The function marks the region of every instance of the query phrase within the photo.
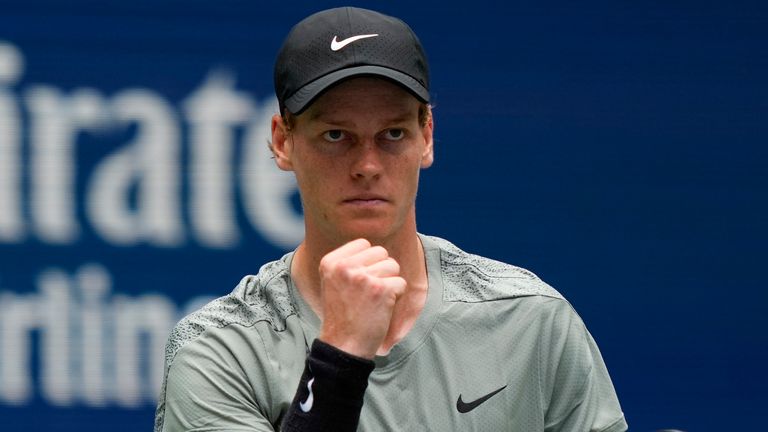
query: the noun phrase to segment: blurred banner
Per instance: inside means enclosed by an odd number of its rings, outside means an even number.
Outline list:
[[[768,14],[753,6],[618,6],[447,4],[439,8],[406,2],[362,3],[407,20],[420,36],[431,60],[436,122],[436,164],[423,174],[418,206],[420,231],[447,238],[466,250],[529,268],[561,291],[577,308],[600,345],[632,430],[738,430],[757,426],[758,407],[765,407],[768,304],[761,264],[765,257],[767,132]],[[295,1],[288,5],[247,1],[50,1],[4,1],[0,7],[0,431],[150,431],[162,374],[164,343],[174,322],[212,298],[228,293],[242,277],[297,246],[303,235],[301,207],[292,174],[277,170],[267,147],[271,116],[277,112],[271,81],[273,58],[290,26],[311,12],[337,4]]]
[[[275,104],[271,96],[259,99],[235,87],[236,72],[223,68],[210,71],[184,99],[175,103],[151,87],[128,87],[106,94],[96,83],[66,90],[53,83],[18,84],[25,73],[27,52],[12,42],[3,40],[0,44],[0,200],[0,243],[19,246],[15,255],[3,261],[3,290],[0,294],[0,360],[0,401],[16,405],[28,404],[37,397],[54,406],[139,406],[154,402],[162,377],[163,344],[173,323],[208,298],[190,297],[194,291],[173,298],[167,293],[189,283],[185,278],[206,267],[204,261],[186,261],[181,274],[165,264],[183,257],[170,252],[197,249],[208,251],[230,250],[241,244],[243,231],[255,233],[268,248],[286,249],[297,245],[303,234],[302,221],[291,200],[297,190],[291,176],[276,170],[266,145]],[[129,289],[120,274],[150,273],[138,289]],[[32,361],[34,339],[39,361]],[[238,219],[238,206],[245,217]]]
[[[184,315],[231,289],[240,277],[297,245],[303,235],[303,222],[293,177],[276,169],[267,146],[272,115],[278,111],[267,80],[258,93],[239,84],[238,77],[248,72],[247,52],[239,48],[233,57],[218,61],[210,50],[225,45],[235,31],[248,40],[256,19],[222,33],[215,28],[237,19],[235,9],[207,22],[200,14],[217,8],[205,6],[189,12],[204,21],[196,26],[191,16],[163,19],[182,5],[120,7],[85,1],[65,9],[53,2],[46,5],[20,5],[6,8],[0,30],[0,386],[0,430],[148,430],[162,378],[165,341],[172,326]],[[201,45],[190,32],[221,39]],[[275,48],[274,44],[259,54],[268,65]],[[264,76],[269,78],[269,66],[262,67]]]

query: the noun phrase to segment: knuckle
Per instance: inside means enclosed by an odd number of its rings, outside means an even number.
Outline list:
[[[370,292],[374,297],[378,297],[385,293],[387,289],[387,287],[383,280],[379,278],[373,278],[369,283]]]
[[[320,261],[319,266],[319,270],[322,272],[327,272],[331,271],[334,267],[335,262],[330,258],[326,255]]]
[[[389,261],[392,268],[395,273],[399,273],[400,271],[400,266],[398,262],[393,258],[389,257],[388,260]]]
[[[367,274],[363,272],[351,269],[347,269],[344,273],[345,273],[345,278],[355,285],[363,285],[369,282]]]
[[[386,249],[384,247],[380,246],[374,246],[370,249],[380,256],[387,257],[388,257],[388,253]]]
[[[394,286],[396,291],[400,293],[404,292],[407,286],[407,283],[404,278],[400,277],[396,277],[395,280]]]
[[[352,264],[351,259],[348,257],[340,259],[333,264],[333,269],[342,273],[347,274],[353,271],[355,267]]]

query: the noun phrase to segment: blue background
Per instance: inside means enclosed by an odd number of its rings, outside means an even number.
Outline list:
[[[419,34],[430,58],[436,130],[436,165],[423,173],[418,205],[419,231],[447,238],[465,250],[526,267],[560,290],[575,306],[599,344],[632,430],[756,430],[765,420],[768,353],[768,298],[765,274],[768,209],[768,11],[762,2],[477,2],[357,2],[402,18]],[[272,59],[289,27],[311,12],[339,4],[327,2],[183,1],[5,1],[0,8],[0,39],[22,50],[26,63],[18,88],[45,82],[66,92],[87,86],[109,95],[128,87],[150,88],[176,106],[199,86],[210,70],[221,66],[237,74],[237,88],[261,100],[272,97]],[[115,291],[131,296],[160,291],[180,304],[198,295],[223,295],[243,276],[285,252],[244,223],[238,206],[242,241],[232,247],[214,250],[189,241],[181,248],[117,247],[104,241],[84,222],[77,243],[56,247],[31,237],[17,243],[0,243],[0,292],[32,292],[36,272],[50,265],[72,271],[82,263],[96,259],[111,270]],[[20,406],[0,405],[0,430],[138,431],[151,429],[154,407],[150,402],[130,409],[110,404],[96,408],[79,405],[55,407],[39,396]],[[110,148],[125,140],[118,135],[103,145],[78,146],[77,191],[83,191],[87,175]],[[77,200],[79,220],[84,221],[83,202]],[[85,135],[78,144],[96,140]]]

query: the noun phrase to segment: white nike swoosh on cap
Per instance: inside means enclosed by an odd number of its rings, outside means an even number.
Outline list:
[[[375,37],[379,34],[366,34],[364,35],[360,35],[354,36],[344,39],[340,41],[337,40],[337,36],[335,36],[331,42],[331,51],[337,51],[341,49],[347,45],[358,40],[366,38]]]

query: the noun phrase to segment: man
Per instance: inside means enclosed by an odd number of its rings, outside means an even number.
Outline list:
[[[230,295],[221,298],[179,322],[169,340],[166,359],[166,377],[156,417],[155,431],[233,431],[410,431],[624,431],[627,427],[598,348],[577,315],[559,293],[526,270],[465,253],[447,241],[417,233],[414,205],[420,171],[433,163],[433,122],[429,102],[427,61],[420,43],[409,27],[400,20],[363,9],[339,8],[312,15],[294,27],[278,55],[274,79],[281,112],[273,118],[271,147],[278,167],[295,173],[304,208],[306,237],[294,252],[263,266],[257,275],[246,277]]]

